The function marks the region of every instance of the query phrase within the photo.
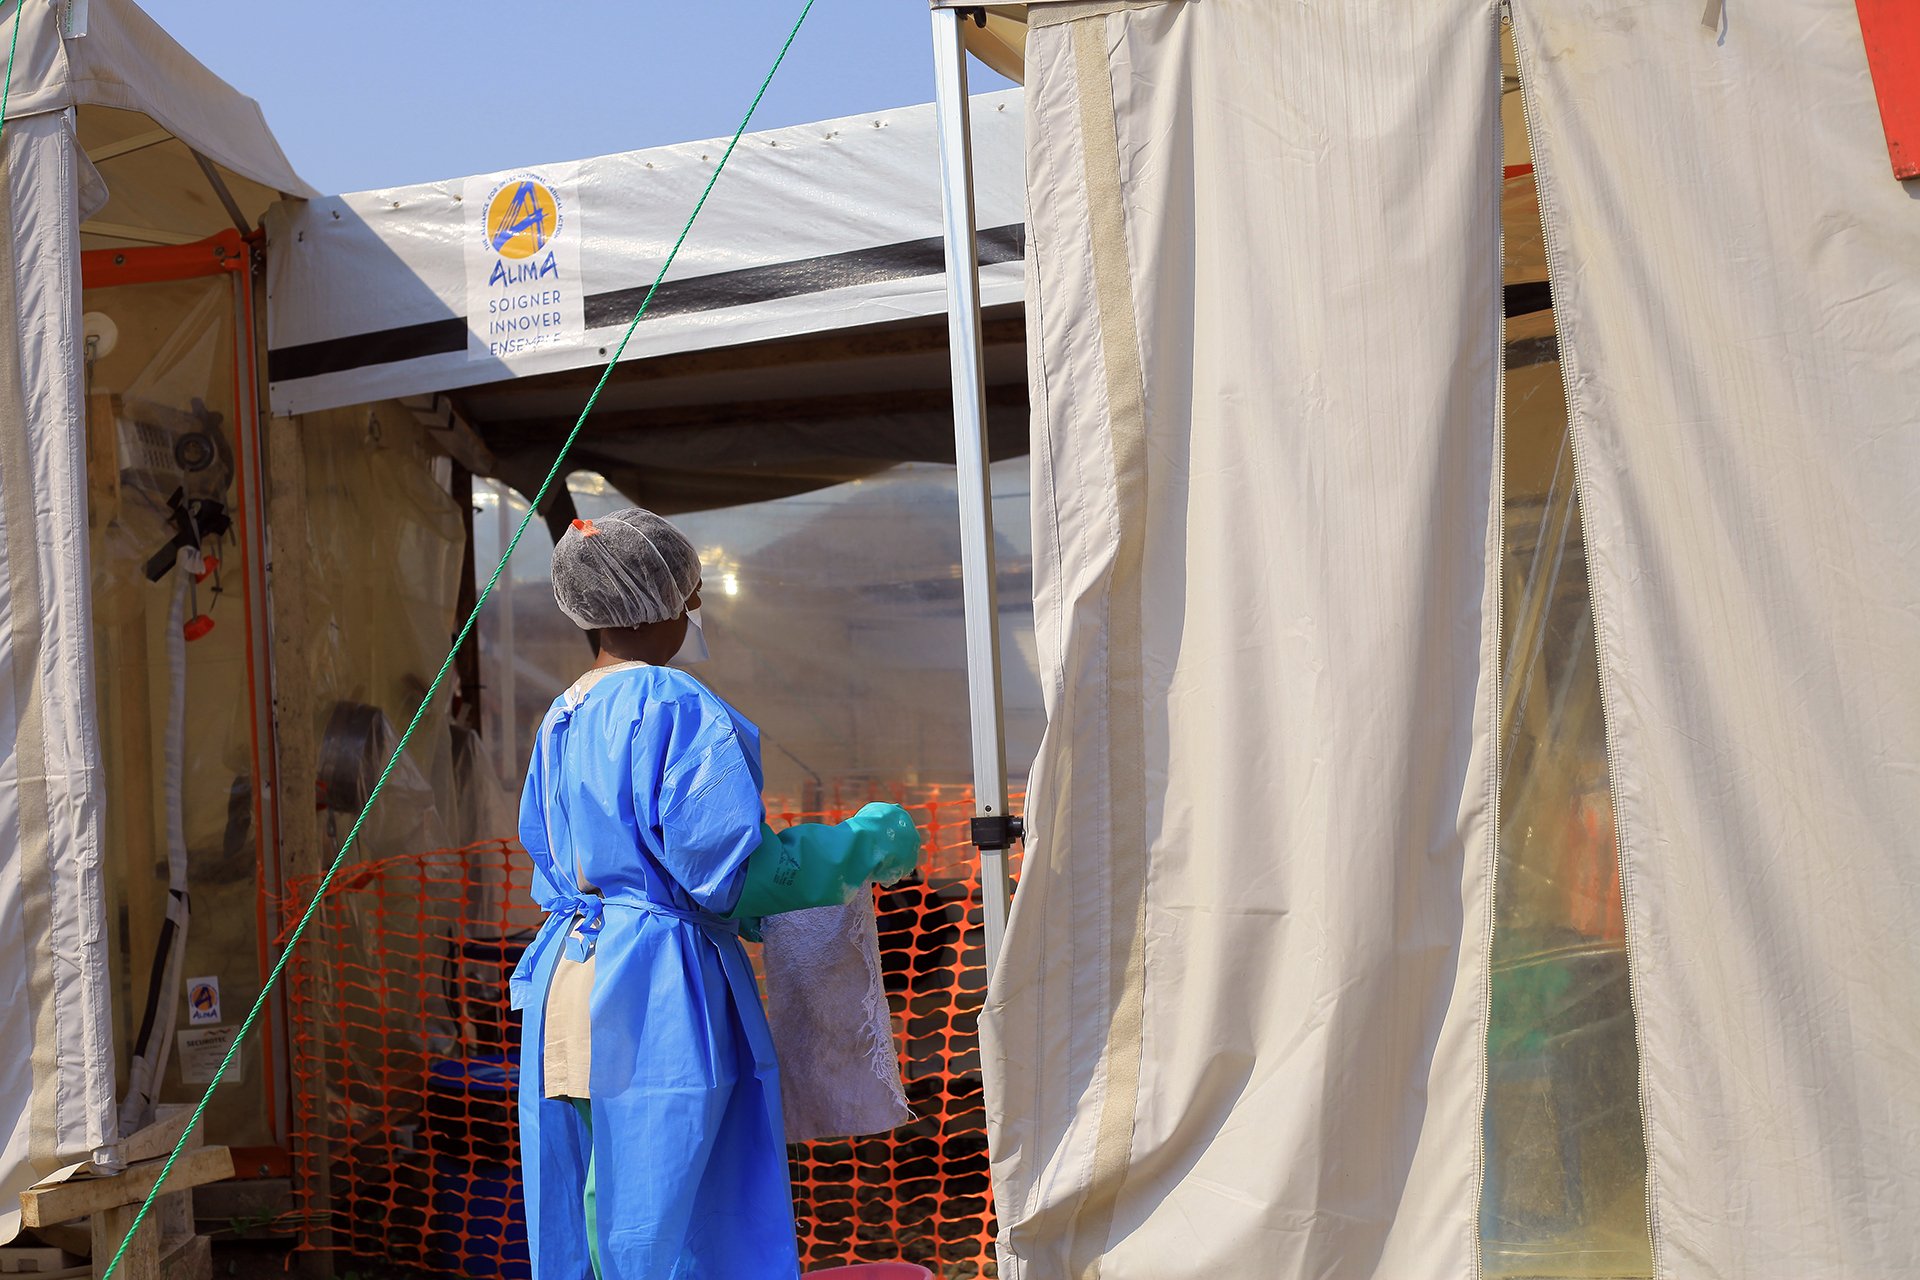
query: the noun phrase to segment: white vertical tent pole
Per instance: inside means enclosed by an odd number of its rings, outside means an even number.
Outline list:
[[[989,460],[985,429],[984,374],[966,58],[961,31],[969,15],[934,2],[932,21],[949,308],[949,344],[953,397],[975,797],[974,843],[978,846],[987,967],[991,973],[1000,953],[1010,902],[1006,850],[1020,836],[1008,803]]]

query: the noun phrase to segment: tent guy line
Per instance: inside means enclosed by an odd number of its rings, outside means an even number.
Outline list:
[[[20,8],[24,0],[16,0],[13,28],[10,38],[4,86],[0,86],[0,137],[4,136],[7,109],[10,102],[11,87],[20,26]]]
[[[477,599],[407,727],[401,735],[339,851],[320,880],[302,916],[288,934],[280,955],[208,1084],[205,1091],[104,1272],[101,1280],[111,1280],[157,1199],[239,1049],[251,1032],[286,966],[356,842],[357,837],[452,668],[456,657],[471,637],[480,616],[522,538],[558,476],[617,363],[688,236],[813,7],[814,0],[806,1],[662,265],[579,415],[487,583]],[[6,95],[0,90],[0,128],[4,123]]]

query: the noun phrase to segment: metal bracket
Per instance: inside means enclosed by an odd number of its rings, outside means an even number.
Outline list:
[[[984,850],[1005,850],[1024,840],[1026,834],[1023,820],[1019,816],[976,816],[971,821],[971,842],[978,848]]]

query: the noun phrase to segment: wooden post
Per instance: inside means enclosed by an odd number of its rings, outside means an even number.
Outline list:
[[[327,859],[315,813],[319,734],[324,720],[310,680],[312,621],[309,615],[311,535],[308,520],[305,459],[299,419],[281,417],[268,420],[267,511],[275,665],[281,675],[274,688],[276,737],[282,793],[278,811],[285,872],[284,886],[305,881],[304,892],[325,869]],[[323,1105],[308,1110],[315,1118],[303,1132],[290,1131],[294,1184],[323,1216],[331,1207],[331,1134],[326,1131],[328,1108]],[[326,1021],[314,1020],[304,1026],[289,1025],[290,1120],[297,1120],[301,1112],[299,1089],[315,1090],[325,1100]],[[332,1275],[331,1236],[323,1218],[306,1232],[313,1249],[298,1256],[300,1271],[312,1280],[324,1280]],[[300,1062],[322,1074],[303,1083],[291,1073]],[[289,964],[288,981],[293,982],[298,959]]]
[[[91,1216],[93,1273],[95,1280],[99,1280],[132,1227],[139,1208],[136,1204],[117,1206],[97,1211]],[[159,1224],[150,1216],[126,1248],[121,1264],[116,1274],[126,1280],[160,1280],[159,1259]]]
[[[456,627],[462,624],[474,608],[478,593],[475,534],[474,475],[456,460],[453,467],[452,497],[461,505],[464,547],[455,611]],[[483,726],[480,639],[477,627],[456,657],[456,684],[462,710],[457,723],[478,732]]]

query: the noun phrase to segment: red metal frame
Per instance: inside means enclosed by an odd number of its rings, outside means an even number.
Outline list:
[[[1920,4],[1912,0],[1856,0],[1867,59],[1876,93],[1894,176],[1902,180],[1920,178]]]
[[[229,230],[187,245],[146,248],[84,251],[81,255],[82,288],[101,288],[176,281],[246,269],[250,264],[249,245],[237,230]]]

